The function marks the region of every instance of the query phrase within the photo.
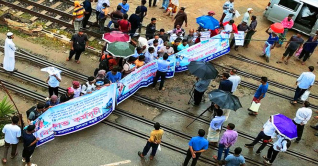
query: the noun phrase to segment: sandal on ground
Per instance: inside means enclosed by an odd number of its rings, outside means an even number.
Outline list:
[[[25,160],[26,159],[22,158],[22,162],[25,162]]]
[[[164,87],[160,90],[164,91],[166,89]]]
[[[66,61],[70,61],[69,57],[68,59],[67,57]]]
[[[215,155],[212,157],[216,160],[217,160],[217,156]]]
[[[142,158],[145,156],[142,156],[142,152],[138,151],[138,156]]]
[[[154,156],[150,155],[150,160],[153,160],[154,158]]]
[[[318,153],[318,149],[314,149],[314,151]]]
[[[294,101],[290,101],[290,104],[294,105],[298,103],[297,102],[295,103]]]
[[[305,62],[300,63],[303,65],[305,65]]]
[[[37,166],[37,164],[32,163],[31,166]],[[27,166],[28,166],[28,164],[24,165]]]
[[[80,61],[78,60],[74,61],[78,64],[80,64]]]
[[[288,65],[288,61],[284,61],[285,65]]]
[[[264,159],[268,161],[269,160],[266,156],[262,156],[263,158]]]
[[[258,113],[250,112],[247,114],[254,116],[258,115],[256,114]]]
[[[4,163],[8,162],[7,161],[7,159],[3,158],[2,161]]]
[[[10,157],[11,159],[15,158],[18,154],[18,153],[17,151],[15,155]]]

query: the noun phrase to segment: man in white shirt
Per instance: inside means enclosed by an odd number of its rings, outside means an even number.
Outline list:
[[[233,16],[234,10],[234,0],[230,0],[226,2],[225,2],[223,6],[223,13],[220,20],[220,23],[224,23],[224,19],[226,16],[230,18],[231,17]]]
[[[140,37],[139,33],[136,37],[138,38],[137,42],[136,42],[132,40],[133,44],[134,42],[137,47],[141,47],[143,51],[141,52],[145,53],[148,49],[149,45],[148,47],[148,42],[146,38],[142,37]]]
[[[291,104],[297,104],[298,99],[302,96],[305,91],[310,89],[313,85],[315,82],[315,75],[313,74],[314,68],[313,66],[308,66],[309,72],[303,72],[297,80],[296,83],[297,87],[295,93],[293,101],[290,101]]]
[[[16,116],[14,116],[10,119],[12,120],[12,124],[9,124],[5,125],[2,131],[4,133],[5,137],[4,142],[5,140],[4,158],[3,156],[2,162],[5,163],[7,162],[7,156],[8,150],[10,146],[11,145],[12,145],[11,158],[13,159],[18,153],[16,152],[17,148],[17,143],[18,145],[19,139],[17,138],[21,137],[21,130],[19,126],[17,125],[19,120],[20,119]]]
[[[240,83],[241,81],[241,77],[237,75],[236,76],[237,71],[236,69],[232,69],[230,72],[230,77],[227,79],[229,80],[233,83],[231,93],[234,93],[236,91],[237,87]]]
[[[253,9],[252,8],[248,8],[246,13],[244,14],[243,18],[242,23],[245,22],[247,23],[245,24],[249,24],[250,19],[250,15],[253,11]]]
[[[82,86],[81,91],[81,95],[90,94],[94,91],[95,91],[96,88],[95,83],[96,82],[95,77],[91,77],[93,76],[89,77],[88,76],[88,81],[83,85]]]
[[[303,105],[304,107],[298,109],[296,113],[296,116],[293,121],[297,127],[297,138],[295,142],[298,143],[301,139],[303,133],[304,127],[310,119],[312,115],[312,110],[309,108],[310,104],[308,101],[305,101]]]
[[[73,98],[79,97],[81,94],[81,86],[79,82],[78,81],[74,81],[72,82],[73,86],[71,87],[74,91],[74,95]]]
[[[221,116],[223,115],[223,111],[221,109],[217,109],[216,112],[216,116],[211,120],[209,129],[208,130],[207,140],[214,146],[216,146],[219,140],[219,136],[222,129],[222,126],[225,120],[225,116]]]
[[[153,39],[148,40],[148,44],[149,46],[153,45],[154,40],[157,40],[158,41],[158,45],[163,46],[164,45],[164,41],[158,36],[160,35],[155,35]]]
[[[249,148],[253,148],[255,144],[256,144],[263,139],[262,145],[259,148],[256,152],[257,155],[260,155],[261,152],[266,146],[270,141],[271,139],[275,137],[275,133],[276,129],[272,123],[271,115],[269,119],[263,126],[263,129],[261,131],[251,144],[245,144],[245,147]]]
[[[152,44],[149,45],[149,47],[153,47],[154,49],[154,53],[157,57],[159,49],[162,47],[164,47],[164,45],[159,45],[159,41],[158,40],[154,40],[152,43]]]

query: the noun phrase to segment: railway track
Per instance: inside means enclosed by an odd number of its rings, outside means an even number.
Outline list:
[[[241,54],[237,54],[240,56],[235,56],[230,54],[226,54],[228,55],[232,58],[238,60],[252,64],[253,64],[263,67],[267,69],[270,69],[275,71],[281,73],[294,77],[298,78],[300,76],[297,74],[291,73],[285,70],[274,67],[261,62],[255,61],[248,58]],[[317,80],[316,82],[315,80],[315,84],[318,84]]]
[[[253,75],[253,74],[242,71],[235,67],[231,66],[230,67],[232,68],[230,68],[216,64],[217,63],[211,63],[215,66],[219,66],[217,67],[223,68],[227,70],[235,69],[237,70],[237,74],[245,77],[251,78],[255,80],[260,80],[260,76]],[[274,86],[281,89],[286,89],[291,91],[295,91],[295,88],[293,87],[287,86],[274,81],[268,80],[268,83],[272,86]],[[318,96],[313,94],[310,94],[309,97],[316,99],[318,99]]]
[[[23,0],[15,1],[14,3],[8,2],[4,0],[1,0],[0,3],[4,5],[32,15],[47,20],[52,23],[56,23],[67,28],[69,28],[73,29],[73,26],[71,22],[72,15],[63,11],[61,11],[57,9],[46,6],[42,4],[44,1],[40,1],[36,2],[27,0]],[[98,38],[102,38],[102,34],[93,31],[85,30],[83,31],[88,35]],[[47,14],[46,13],[45,11],[56,14],[58,15],[54,17]],[[28,4],[32,7],[22,7],[24,6],[19,4],[21,3],[19,2]],[[31,9],[34,7],[39,8],[42,12],[38,12]],[[66,18],[71,21],[66,21],[62,19],[63,17]],[[92,24],[91,22],[88,23]]]
[[[24,53],[18,52],[15,53],[20,57],[24,57],[24,59],[29,60],[36,63],[40,65],[49,66],[54,66],[61,70],[66,74],[69,76],[74,75],[72,76],[78,79],[79,79],[79,77],[84,80],[85,79],[86,81],[87,76],[84,75],[68,69],[64,67],[47,61],[37,57],[31,54],[26,51],[20,50]],[[161,103],[158,103],[145,97],[136,94],[132,96],[132,98],[148,105],[162,109],[171,111],[193,119],[195,118],[195,116],[187,112],[179,110],[175,108],[165,105]],[[14,72],[13,75],[15,75],[21,78],[31,82],[38,86],[44,87],[46,88],[47,86],[45,82],[36,78],[31,77],[19,72]],[[289,149],[286,153],[288,154],[313,163],[318,164],[318,160],[311,158],[310,158],[304,154],[290,150]],[[254,140],[254,137],[249,135],[248,134],[241,131],[238,131],[239,135],[240,136],[249,140]],[[244,86],[255,89],[259,86],[242,81],[240,85]],[[273,91],[269,91],[267,92],[277,96],[291,100],[290,99],[292,98],[285,95],[284,95]],[[199,118],[198,121],[204,123],[208,125],[210,124],[210,120]],[[61,88],[60,89],[60,93],[65,93],[65,89]],[[43,100],[47,97],[41,95],[37,97],[42,97]],[[30,94],[26,94],[26,96],[30,97]],[[7,83],[9,88],[10,85]],[[317,107],[316,105],[312,108]],[[223,126],[223,130],[224,128],[226,126]],[[271,144],[267,145],[270,146]]]
[[[5,81],[1,81],[6,87],[8,89],[17,93],[19,93],[35,100],[42,102],[44,102],[44,100],[45,96],[36,93],[28,90],[19,86],[15,85]],[[148,134],[142,133],[126,126],[106,120],[105,119],[102,123],[110,126],[120,130],[136,136],[145,140],[149,138]],[[169,143],[165,141],[162,141],[161,145],[166,148],[185,155],[187,154],[187,149],[183,149],[175,145]],[[183,138],[188,140],[191,136],[186,135],[181,132],[177,131],[173,129],[168,129],[166,126],[164,129],[171,132],[176,132],[179,137]],[[215,165],[216,163],[215,159],[210,159],[206,157],[202,156],[201,156],[199,160],[205,163]],[[123,110],[118,110],[114,113],[124,116],[125,115],[129,115]],[[143,121],[145,123],[146,121],[142,119],[144,118],[139,118],[139,121]],[[256,161],[253,161],[253,164],[258,163],[260,163]],[[137,116],[133,116],[136,118],[134,118],[136,121]],[[128,117],[132,117],[131,115]],[[262,164],[258,164],[256,165],[260,165]],[[152,124],[154,123],[149,123]]]

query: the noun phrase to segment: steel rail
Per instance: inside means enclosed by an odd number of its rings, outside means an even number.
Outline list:
[[[255,61],[248,58],[241,54],[238,54],[241,56],[235,56],[230,54],[226,54],[228,55],[232,58],[235,59],[245,62],[252,64],[255,64],[259,66],[264,67],[264,68],[273,70],[278,72],[281,73],[294,77],[298,78],[299,76],[299,75],[292,73],[289,72],[285,70],[274,67],[261,62]],[[317,80],[316,82],[315,80],[315,84],[318,84]]]
[[[136,94],[132,96],[132,98],[138,101],[146,104],[163,110],[167,110],[173,112],[174,112],[192,119],[193,119],[197,118],[191,113],[180,110],[169,106],[161,103],[159,103],[148,98],[147,98]],[[294,156],[304,160],[318,164],[318,160],[311,158],[299,152],[297,152],[289,149],[285,152],[288,154],[292,156]],[[255,138],[252,136],[251,136],[244,132],[237,130],[236,131],[240,134],[238,135],[249,140],[253,141]],[[210,125],[210,120],[209,120],[202,118],[198,118],[197,121],[199,121],[207,125]],[[224,130],[227,128],[224,125],[222,129]],[[270,143],[266,146],[270,147],[272,144]],[[246,86],[248,86],[247,84]]]
[[[195,117],[192,115],[188,113],[177,109],[160,103],[155,103],[157,102],[148,99],[144,97],[139,96],[136,94],[132,96],[134,97],[133,98],[143,102],[149,105],[152,105],[159,108],[176,112],[190,118],[194,119]],[[286,152],[291,155],[299,155],[295,157],[298,157],[304,160],[316,163],[318,164],[318,160],[313,159],[308,157],[304,154],[298,153],[300,152],[296,152],[289,150]],[[290,100],[293,98],[288,96],[279,93],[269,90],[268,90],[268,93],[284,98]],[[259,86],[242,81],[240,85],[250,88],[256,89]],[[241,137],[251,140],[254,140],[254,137],[240,131],[238,131]],[[209,125],[210,121],[207,121],[209,120],[199,118],[198,121],[199,121],[208,125]],[[69,70],[68,69],[61,66],[59,69]],[[318,106],[312,105],[312,108],[318,108]],[[35,59],[36,60],[40,58]],[[267,145],[270,146],[270,145],[271,144]]]
[[[251,78],[255,80],[260,80],[260,76],[253,75],[253,74],[242,71],[235,67],[231,66],[230,67],[230,68],[216,64],[217,63],[211,63],[215,66],[217,66],[228,70],[235,69],[237,70],[237,74],[238,74],[245,77]],[[278,88],[285,89],[292,91],[295,91],[295,89],[296,88],[285,85],[279,83],[274,81],[269,80],[267,81],[271,86],[273,85]],[[309,97],[316,99],[318,99],[318,96],[313,94],[310,94]]]
[[[116,108],[116,110],[112,113],[123,116],[128,117],[131,119],[133,119],[140,122],[151,126],[155,124],[156,123],[152,121],[136,115],[121,109]],[[179,137],[183,138],[187,140],[190,140],[192,137],[189,135],[185,134],[182,132],[169,127],[161,124],[161,128],[164,129],[165,132],[168,132]],[[245,157],[245,158],[249,164],[250,163],[254,165],[257,165],[262,166],[263,164],[264,163],[260,162],[254,160],[247,157]],[[209,146],[210,149],[218,151],[217,150],[219,149],[213,146]],[[229,152],[232,154],[233,154],[233,152]]]
[[[4,5],[18,10],[38,17],[43,18],[50,21],[54,23],[58,23],[60,25],[64,26],[68,28],[73,28],[73,26],[71,23],[64,21],[60,19],[55,18],[48,15],[44,15],[35,11],[27,9],[22,6],[16,5],[12,3],[1,0],[0,3]],[[26,0],[20,0],[23,2],[31,4],[32,3],[42,9],[48,11],[56,11],[53,13],[58,13],[63,14],[61,13],[67,14],[63,12],[56,9],[53,9],[49,7]],[[91,36],[93,36],[97,38],[101,38],[102,36],[103,35],[92,31],[84,30],[85,33]]]
[[[38,101],[44,101],[45,96],[41,95],[26,89],[12,84],[5,81],[3,81],[3,83],[7,88],[8,89],[18,93],[20,93]],[[148,139],[149,137],[148,135],[140,132],[128,127],[121,125],[117,123],[111,122],[107,120],[105,120],[101,122],[110,126],[126,132],[136,136],[143,139]],[[184,155],[187,154],[187,150],[181,148],[177,146],[164,141],[162,141],[161,145],[171,150],[184,154]],[[213,160],[203,156],[200,156],[200,161],[210,164],[214,164],[217,162]],[[124,110],[119,110],[122,111]],[[180,133],[182,132],[177,132]]]

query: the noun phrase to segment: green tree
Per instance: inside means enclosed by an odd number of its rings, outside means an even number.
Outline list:
[[[6,120],[13,115],[16,111],[17,110],[13,109],[13,105],[8,102],[7,100],[7,96],[5,96],[0,103],[0,119],[1,121]]]

